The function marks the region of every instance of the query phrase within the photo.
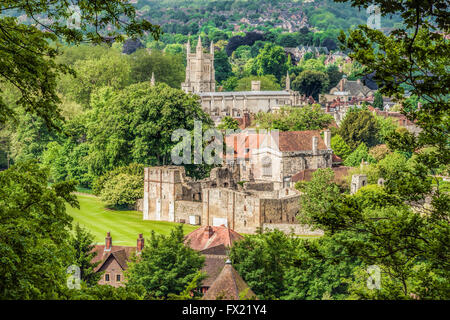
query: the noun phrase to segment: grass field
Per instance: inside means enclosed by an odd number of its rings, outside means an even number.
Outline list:
[[[143,221],[141,212],[133,211],[120,211],[107,209],[98,197],[90,195],[77,195],[80,205],[80,209],[78,209],[67,206],[67,213],[74,218],[73,224],[78,223],[90,231],[94,236],[97,243],[104,244],[106,233],[109,231],[113,240],[113,244],[131,246],[135,246],[138,234],[143,233],[144,237],[149,236],[152,230],[160,234],[169,234],[171,229],[178,224],[174,223],[159,221]],[[198,228],[190,225],[184,225],[184,230],[186,234]]]

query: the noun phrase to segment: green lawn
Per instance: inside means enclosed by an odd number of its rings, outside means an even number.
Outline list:
[[[107,209],[100,199],[94,196],[86,195],[77,195],[80,205],[80,209],[78,209],[67,206],[67,213],[74,218],[74,225],[77,223],[89,230],[95,237],[95,241],[100,244],[104,244],[106,233],[109,231],[113,240],[113,245],[126,245],[135,246],[138,234],[143,233],[144,237],[149,236],[152,230],[160,234],[169,234],[171,229],[178,223],[158,221],[143,221],[141,212],[133,211],[119,211]],[[190,225],[184,225],[184,229],[186,234],[198,228]]]

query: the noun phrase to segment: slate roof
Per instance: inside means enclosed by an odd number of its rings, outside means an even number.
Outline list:
[[[342,78],[344,79],[341,79],[337,86],[331,89],[331,91],[344,92],[348,92],[350,96],[356,96],[360,94],[360,93],[365,97],[374,92],[374,91],[369,88],[366,86],[360,81],[355,81],[347,80],[346,78]]]
[[[215,300],[219,299],[230,300],[240,300],[240,294],[245,293],[245,298],[250,299],[256,299],[256,296],[253,291],[249,288],[247,284],[233,267],[228,260],[222,270],[203,297],[202,300]]]

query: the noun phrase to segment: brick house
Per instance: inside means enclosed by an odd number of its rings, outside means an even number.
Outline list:
[[[105,245],[95,245],[94,250],[97,254],[92,261],[93,263],[100,262],[95,269],[95,272],[102,272],[103,274],[98,283],[110,285],[115,287],[124,286],[124,272],[128,267],[127,263],[133,254],[139,254],[142,250],[144,246],[144,239],[141,233],[137,240],[137,247],[125,246],[112,246],[112,237],[108,231],[105,241]]]

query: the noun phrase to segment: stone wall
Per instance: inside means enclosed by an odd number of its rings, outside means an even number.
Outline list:
[[[263,230],[267,229],[272,230],[277,229],[285,233],[290,233],[293,231],[296,235],[315,236],[321,236],[324,234],[322,230],[315,230],[313,231],[310,227],[306,225],[296,224],[286,224],[264,223],[263,226]]]
[[[197,215],[201,217],[202,213],[202,202],[184,201],[176,201],[175,204],[175,222],[179,222],[190,223],[190,221],[189,217],[192,216]],[[200,220],[200,225],[201,223],[201,218]]]
[[[263,223],[295,223],[296,221],[295,217],[298,213],[299,209],[299,195],[297,195],[282,199],[261,199],[261,219]]]

